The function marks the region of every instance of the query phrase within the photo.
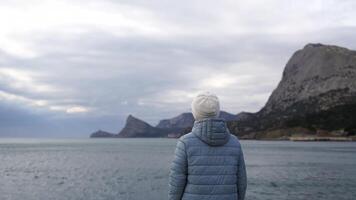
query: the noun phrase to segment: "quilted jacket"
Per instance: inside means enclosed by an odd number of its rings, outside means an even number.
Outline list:
[[[169,200],[176,200],[240,200],[244,199],[247,185],[247,181],[245,165],[243,153],[241,146],[237,137],[231,134],[227,128],[225,119],[213,118],[194,121],[192,132],[180,137],[176,146],[174,159],[171,164],[169,179]]]

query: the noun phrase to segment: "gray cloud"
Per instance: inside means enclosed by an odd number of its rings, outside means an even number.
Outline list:
[[[0,33],[0,43],[4,42],[0,49],[0,135],[13,136],[44,136],[53,137],[84,136],[99,128],[117,133],[123,124],[127,115],[131,113],[155,125],[159,119],[173,116],[190,110],[189,106],[192,97],[201,90],[211,90],[220,96],[223,109],[233,113],[244,111],[257,112],[264,104],[281,77],[284,65],[293,52],[310,42],[319,42],[344,46],[356,50],[354,15],[351,8],[355,8],[356,4],[351,1],[338,2],[330,1],[321,6],[317,1],[312,1],[309,8],[305,8],[305,3],[286,4],[281,1],[272,1],[270,6],[251,1],[250,3],[225,1],[217,4],[212,1],[192,1],[188,3],[159,1],[99,1],[71,2],[41,4],[33,3],[38,10],[28,11],[35,16],[27,16],[21,13],[23,2],[11,3],[1,10],[10,17],[28,17],[28,28],[23,30],[15,19],[13,24],[3,24],[2,29],[14,37]],[[54,12],[53,16],[48,16],[48,21],[43,21],[41,12],[47,9]],[[44,23],[44,27],[39,28],[35,23]]]

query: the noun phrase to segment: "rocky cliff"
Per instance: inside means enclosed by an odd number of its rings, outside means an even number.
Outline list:
[[[287,129],[294,127],[302,127],[309,131],[314,131],[315,133],[319,130],[333,131],[342,130],[347,134],[354,134],[356,127],[356,51],[349,50],[345,48],[335,46],[319,44],[308,44],[302,49],[295,52],[286,65],[283,73],[282,78],[277,87],[272,93],[264,107],[258,113],[250,113],[250,117],[246,119],[241,119],[229,124],[231,129],[233,129],[235,134],[242,136],[250,133],[254,137],[258,137],[258,132],[266,132],[266,130]]]
[[[282,78],[276,89],[272,93],[263,109],[261,110],[260,114],[265,115],[274,112],[282,112],[293,106],[295,104],[302,101],[308,101],[312,98],[319,97],[313,111],[327,110],[336,106],[346,104],[349,97],[354,97],[356,92],[356,51],[352,51],[341,47],[318,44],[308,44],[301,50],[295,52],[288,62],[284,70]],[[334,94],[332,95],[324,95],[326,94]]]
[[[100,137],[113,137],[122,138],[145,137],[178,137],[185,133],[189,132],[194,123],[194,119],[192,113],[183,113],[175,117],[168,119],[161,120],[156,127],[150,125],[142,120],[130,115],[127,117],[125,125],[123,129],[117,134],[113,134],[105,132],[100,130],[90,135],[91,138]],[[220,111],[220,117],[225,119],[226,121],[230,121],[238,118],[237,116],[224,111]]]
[[[178,137],[183,134],[190,131],[191,127],[192,127],[194,122],[194,116],[190,113],[183,113],[175,117],[168,119],[161,120],[156,127],[154,127],[147,123],[130,115],[128,117],[125,124],[124,128],[120,131],[116,137]],[[230,121],[236,119],[236,115],[234,115],[224,111],[220,111],[220,117],[226,119],[224,120]]]
[[[170,119],[164,119],[160,121],[156,127],[159,128],[171,128],[173,127],[178,128],[182,128],[191,127],[194,122],[194,119],[192,114],[190,113],[183,113],[179,115]]]
[[[252,139],[284,139],[296,135],[336,136],[337,137],[342,136],[346,137],[356,135],[356,52],[345,48],[336,46],[319,44],[308,44],[303,49],[296,51],[287,63],[283,72],[282,78],[277,87],[273,91],[265,105],[261,110],[255,113],[242,112],[236,115],[222,111],[220,117],[225,118],[232,133],[237,135],[241,138]],[[125,126],[116,137],[165,137],[170,136],[177,137],[190,131],[194,121],[193,117],[191,113],[184,113],[170,119],[161,120],[156,127],[154,127],[143,121],[129,115]]]
[[[126,123],[123,129],[118,133],[117,137],[163,137],[167,136],[166,130],[158,128],[154,127],[140,119],[136,118],[131,115],[129,115],[126,120]]]

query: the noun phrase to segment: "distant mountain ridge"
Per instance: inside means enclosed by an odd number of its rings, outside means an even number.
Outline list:
[[[185,128],[191,126],[194,121],[194,118],[192,114],[190,113],[183,113],[179,115],[170,119],[166,119],[160,120],[160,121],[156,127],[159,128],[170,128],[174,127],[179,128]]]
[[[270,96],[264,107],[256,113],[242,112],[236,115],[221,111],[221,117],[226,119],[230,131],[241,138],[250,139],[284,139],[296,135],[302,135],[329,136],[336,137],[343,136],[347,137],[356,135],[356,51],[332,45],[314,44],[307,44],[303,49],[296,51],[287,63],[283,72],[281,80]],[[149,124],[137,123],[137,128],[135,123],[127,123],[120,133],[121,137],[153,137],[170,136],[177,137],[190,131],[194,121],[193,117],[191,113],[184,113],[170,119],[161,120],[155,128]]]
[[[126,120],[126,123],[123,129],[118,133],[117,137],[163,137],[167,135],[165,131],[162,129],[154,127],[147,123],[131,115],[129,115]]]
[[[160,128],[183,128],[192,127],[192,126],[194,122],[194,118],[192,114],[193,113],[187,112],[188,113],[183,113],[177,116],[170,119],[165,119],[160,121],[158,125],[155,127]],[[232,121],[237,119],[237,116],[233,114],[229,113],[225,111],[220,111],[220,115],[219,117],[224,119],[227,121]]]
[[[100,130],[90,135],[90,137],[117,137],[121,138],[142,137],[177,137],[183,134],[193,126],[194,120],[192,113],[183,113],[179,115],[169,119],[165,119],[161,120],[155,127],[151,125],[146,122],[131,115],[128,116],[124,127],[118,134],[111,134],[104,132]],[[237,116],[227,112],[221,111],[219,116],[227,121],[231,121],[238,118]]]
[[[97,137],[101,138],[99,137],[106,138],[115,137],[116,135],[117,134],[110,133],[105,131],[99,130],[97,131],[93,133],[92,133],[90,137]]]

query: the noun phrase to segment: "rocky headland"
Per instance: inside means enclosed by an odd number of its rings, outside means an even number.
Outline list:
[[[124,127],[119,133],[115,134],[108,133],[100,130],[96,132],[92,133],[90,137],[94,138],[99,137],[110,137],[125,138],[148,137],[170,137],[175,138],[180,136],[190,131],[194,123],[194,119],[192,113],[183,113],[179,115],[169,119],[164,119],[159,122],[155,127],[151,125],[146,122],[131,115],[128,116]],[[231,121],[237,119],[237,116],[230,113],[224,112],[226,111],[221,111],[219,116],[227,121]]]
[[[328,140],[347,141],[355,139],[356,131],[356,51],[351,50],[341,47],[331,45],[315,44],[308,44],[303,49],[296,51],[287,63],[283,72],[281,80],[270,96],[264,107],[256,113],[242,112],[235,115],[227,112],[221,112],[220,117],[225,118],[228,124],[230,131],[242,139],[284,139],[313,141],[316,140]],[[126,126],[117,134],[112,137],[178,137],[190,131],[194,121],[193,117],[191,113],[184,113],[170,119],[161,120],[155,127],[130,115],[127,119]],[[101,137],[112,136],[109,134],[103,134],[93,133],[90,137]]]
[[[239,120],[229,123],[230,129],[242,138],[251,139],[282,139],[292,137],[300,138],[313,136],[315,138],[324,137],[328,138],[339,137],[349,137],[356,134],[356,52],[348,49],[336,46],[319,44],[308,44],[302,49],[295,52],[286,65],[280,82],[277,87],[272,93],[264,107],[258,112],[243,120]]]

